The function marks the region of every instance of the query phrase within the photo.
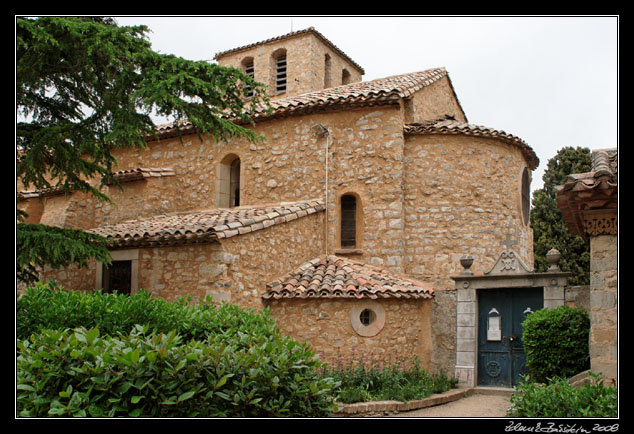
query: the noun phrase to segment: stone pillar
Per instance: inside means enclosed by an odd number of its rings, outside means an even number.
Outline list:
[[[590,276],[590,312],[591,322],[590,343],[591,371],[595,373],[601,373],[606,381],[616,383],[618,379],[618,333],[617,322],[618,318],[617,253],[617,235],[604,235],[590,236],[591,265]]]

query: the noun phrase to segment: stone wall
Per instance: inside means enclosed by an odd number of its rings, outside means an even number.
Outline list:
[[[382,366],[399,363],[410,367],[416,356],[424,369],[429,369],[431,360],[432,346],[431,315],[431,300],[380,299],[375,302],[382,306],[385,324],[375,336],[363,336],[355,332],[354,325],[355,318],[351,318],[367,300],[342,299],[319,299],[313,300],[291,299],[272,300],[267,303],[281,330],[298,341],[309,342],[322,361],[328,362],[332,368],[343,367],[363,363],[367,366],[377,363]]]
[[[242,63],[247,57],[253,59],[255,81],[268,85],[272,98],[277,96],[273,86],[274,69],[272,55],[286,49],[287,75],[287,91],[279,96],[288,97],[322,89],[325,87],[326,80],[325,55],[330,56],[330,87],[342,85],[342,70],[346,69],[350,75],[349,83],[361,81],[362,74],[359,70],[321,41],[318,37],[311,33],[306,33],[291,38],[270,42],[247,50],[234,52],[223,55],[218,59],[218,64],[222,66],[232,66],[244,71]]]
[[[461,273],[459,260],[466,253],[474,257],[473,273],[480,274],[492,267],[503,248],[500,244],[508,233],[520,244],[514,248],[529,268],[533,267],[532,229],[521,220],[521,176],[526,163],[519,149],[492,138],[470,137],[458,135],[408,135],[406,148],[404,173],[405,183],[405,237],[406,253],[405,272],[440,289],[454,288],[450,276]]]
[[[591,262],[590,279],[591,323],[590,344],[591,370],[596,373],[602,373],[608,381],[618,381],[618,267],[618,244],[616,235],[599,235],[590,237]]]

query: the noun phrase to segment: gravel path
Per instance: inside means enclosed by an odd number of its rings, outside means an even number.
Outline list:
[[[506,417],[506,411],[510,406],[510,397],[477,393],[449,403],[407,412],[402,412],[391,417],[413,417],[448,418],[472,417],[501,418]]]

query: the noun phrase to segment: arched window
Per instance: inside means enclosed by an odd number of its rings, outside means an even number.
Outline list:
[[[332,73],[331,68],[332,70],[332,64],[331,57],[330,55],[326,53],[325,55],[324,62],[324,88],[328,88],[332,87],[332,79],[331,75]]]
[[[341,248],[356,248],[357,244],[357,199],[354,195],[346,194],[341,197],[341,221],[340,240]]]
[[[530,172],[528,168],[524,168],[522,175],[521,194],[521,210],[523,222],[526,226],[529,222],[530,204]]]
[[[343,85],[348,84],[351,82],[351,76],[348,70],[344,69],[342,71],[342,83]]]
[[[229,154],[220,163],[218,169],[218,179],[217,206],[225,208],[239,206],[240,202],[241,176],[241,163],[239,157],[233,154]]]
[[[240,205],[240,166],[241,166],[239,158],[235,158],[231,163],[230,168],[230,206],[232,207]]]

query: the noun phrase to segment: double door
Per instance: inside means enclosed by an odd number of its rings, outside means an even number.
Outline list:
[[[543,307],[543,288],[512,288],[508,289],[482,289],[478,291],[478,385],[502,387],[513,387],[521,381],[521,377],[528,372],[522,338],[522,323],[527,316]]]

